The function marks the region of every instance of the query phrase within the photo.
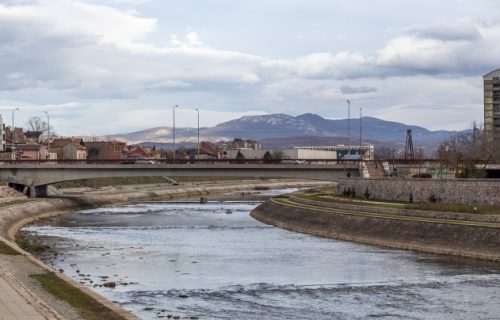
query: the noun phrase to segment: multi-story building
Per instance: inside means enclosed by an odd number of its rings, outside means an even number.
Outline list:
[[[500,69],[497,69],[483,76],[484,84],[484,129],[487,136],[488,137],[493,140],[496,144],[500,143]]]
[[[88,155],[88,159],[97,160],[115,160],[126,159],[129,150],[125,142],[115,141],[85,141],[84,144],[86,148]]]
[[[6,136],[5,123],[4,123],[2,118],[0,114],[0,152],[3,151],[5,151],[6,145]]]

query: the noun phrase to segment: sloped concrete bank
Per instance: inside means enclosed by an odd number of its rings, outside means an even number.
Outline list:
[[[264,187],[272,189],[295,187],[311,187],[324,186],[331,183],[315,181],[242,181],[229,184],[218,185],[213,184],[185,187],[181,186],[152,191],[139,191],[124,193],[94,195],[75,197],[38,199],[19,204],[4,207],[0,209],[0,241],[4,242],[22,254],[26,260],[36,265],[47,272],[54,272],[54,270],[20,248],[15,242],[15,236],[18,230],[23,226],[39,219],[58,216],[72,211],[130,203],[136,201],[173,199],[178,197],[201,196],[232,191],[246,191]],[[137,320],[138,317],[70,278],[62,273],[55,272],[58,277],[84,292],[125,319]],[[29,296],[34,297],[29,301],[33,304],[41,305],[45,308],[51,309],[52,314],[56,315],[48,318],[64,319],[58,315],[57,307],[52,306],[48,303],[44,304],[43,297],[38,297],[20,283],[16,290],[29,292]]]
[[[253,210],[251,216],[259,221],[289,230],[313,235],[368,244],[385,246],[394,248],[441,254],[494,261],[500,261],[500,228],[485,227],[447,223],[441,223],[421,221],[410,221],[394,219],[386,219],[367,216],[352,215],[335,213],[327,207],[323,210],[316,210],[299,203],[293,206],[283,204],[272,200],[268,200]],[[351,208],[354,212],[360,208]],[[344,209],[348,205],[343,205]]]

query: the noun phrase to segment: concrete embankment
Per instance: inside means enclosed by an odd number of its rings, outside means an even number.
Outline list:
[[[481,218],[464,214],[455,216],[449,213],[432,213],[428,212],[413,216],[410,211],[404,213],[400,210],[382,209],[371,210],[358,206],[352,206],[347,204],[335,205],[322,205],[318,203],[303,201],[293,201],[293,197],[289,199],[274,199],[267,201],[252,211],[251,216],[260,221],[293,231],[326,237],[388,247],[495,261],[500,261],[500,224],[497,217],[487,217]]]
[[[58,198],[38,199],[15,205],[7,206],[0,209],[0,240],[2,240],[23,254],[22,260],[26,258],[25,262],[20,261],[16,263],[23,263],[31,262],[39,268],[48,272],[53,272],[54,270],[21,249],[14,241],[16,233],[21,227],[38,219],[56,216],[72,211],[128,203],[136,201],[170,199],[178,197],[197,196],[209,197],[213,194],[232,191],[246,191],[258,188],[271,188],[269,189],[296,187],[312,187],[326,185],[326,182],[306,181],[274,181],[242,181],[220,184],[207,184],[195,186],[182,186],[143,191],[137,191],[124,193],[96,194],[85,196]],[[125,319],[139,319],[129,312],[61,273],[55,272],[58,277],[84,292]],[[30,292],[33,299],[29,300],[31,304],[44,305],[44,308],[53,308],[53,314],[57,315],[60,310],[49,302],[43,304],[44,297],[38,297]],[[48,318],[60,319],[59,316],[52,316]],[[26,286],[25,290],[30,291]]]

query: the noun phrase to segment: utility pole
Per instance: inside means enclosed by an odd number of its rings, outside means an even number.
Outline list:
[[[173,163],[175,163],[176,156],[175,143],[175,110],[178,106],[179,105],[174,105],[172,109],[173,113],[173,140],[172,144],[173,158]]]
[[[348,108],[348,158],[350,157],[351,151],[351,136],[350,119],[350,108],[351,102],[348,98],[347,100]]]
[[[46,112],[47,118],[47,132],[48,130],[47,139],[47,149],[49,159],[50,157],[50,117],[48,111],[44,111],[45,114]]]
[[[360,152],[359,150],[360,154],[360,159],[362,159],[363,150],[362,149],[362,109],[360,106],[360,120],[359,118],[360,126]]]
[[[199,122],[200,124],[199,110],[198,108],[194,109],[197,111],[197,155],[198,161],[200,158],[200,127]]]
[[[14,115],[15,111],[19,111],[19,107],[17,107],[12,109],[12,134],[11,136],[12,140],[12,144],[11,148],[12,156],[15,157],[15,128]],[[15,160],[14,158],[13,160]]]

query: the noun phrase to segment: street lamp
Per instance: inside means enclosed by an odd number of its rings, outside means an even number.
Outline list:
[[[362,109],[360,106],[360,121],[359,119],[360,123],[360,149],[359,154],[360,152],[360,159],[362,159],[362,151],[363,153],[362,148]]]
[[[197,155],[198,161],[200,158],[200,135],[199,116],[199,109],[197,108],[194,109],[197,111]]]
[[[14,115],[15,111],[19,111],[20,110],[19,107],[17,107],[12,109],[12,142],[11,151],[14,155],[15,153],[15,128]]]
[[[172,145],[173,157],[173,161],[175,164],[175,157],[176,159],[175,150],[175,110],[178,106],[179,105],[174,105],[172,109],[173,113],[173,141]]]
[[[50,158],[50,117],[48,111],[44,111],[44,112],[47,116],[47,132],[48,130],[47,137],[47,152],[48,154],[46,158]]]
[[[350,119],[350,108],[351,102],[348,98],[347,100],[348,108],[348,153],[350,158],[351,150],[351,136]]]

